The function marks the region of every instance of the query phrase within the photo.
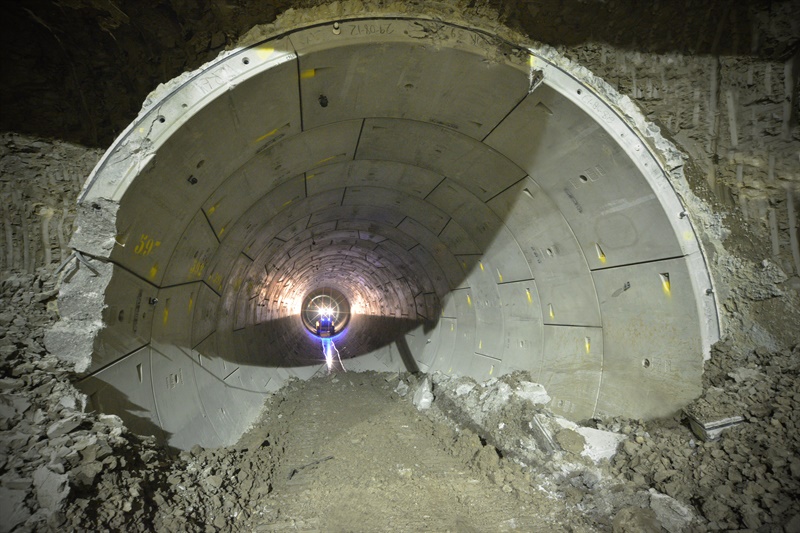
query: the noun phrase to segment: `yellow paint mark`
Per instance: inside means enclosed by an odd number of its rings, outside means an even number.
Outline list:
[[[585,346],[586,354],[589,354],[590,352],[590,339],[589,337],[585,337]]]
[[[193,296],[190,296],[188,304],[188,312],[191,313],[193,306],[194,301]]]
[[[671,284],[670,280],[669,273],[662,273],[660,275],[662,283],[662,289],[665,295],[669,297],[671,296]]]
[[[222,227],[219,232],[219,236],[223,236],[222,235],[225,231],[225,227]]]
[[[501,283],[503,282],[503,277],[499,269],[497,269],[497,273],[500,284]]]
[[[482,340],[480,340],[479,343],[479,350],[482,349]]]
[[[151,279],[155,279],[159,269],[159,267],[158,263],[154,263],[149,272],[149,275]]]
[[[452,367],[450,367],[448,371],[448,374],[452,373]]]
[[[494,365],[491,365],[489,373],[489,375],[492,375],[494,370]]]
[[[145,131],[145,129],[141,127],[139,129],[139,133],[144,133]]]
[[[306,176],[306,180],[309,180],[315,177],[317,175],[313,174],[310,174]]]
[[[532,304],[532,296],[530,290],[531,289],[526,289],[527,299],[529,304]]]
[[[276,128],[271,131],[257,138],[252,142],[257,143],[273,135],[278,132],[278,128]]]
[[[451,332],[454,331],[454,324],[451,323]]]
[[[470,307],[472,304],[470,295],[467,295],[467,302]]]
[[[550,319],[554,319],[555,315],[554,313],[554,309],[552,304],[548,304],[549,311],[549,315]]]
[[[329,161],[334,159],[338,156],[336,155],[335,155],[327,158],[325,158],[319,161],[314,164],[315,166]]]
[[[601,248],[599,244],[600,243],[595,243],[596,250],[598,258],[599,259],[601,263],[605,264],[607,259],[606,260],[606,256],[604,252]]]
[[[529,65],[530,67],[534,67],[535,63],[535,57],[534,55],[530,55],[529,58]]]
[[[483,272],[484,271],[484,267],[483,263],[479,261],[480,270]]]
[[[140,241],[134,249],[134,253],[138,255],[146,256],[153,252],[153,248],[160,246],[161,241],[157,241],[152,238],[146,234],[141,234]]]
[[[215,212],[219,206],[220,202],[217,202],[208,209],[207,213],[209,216],[215,213]]]
[[[165,303],[163,314],[163,323],[166,327],[168,321],[169,315],[169,307],[170,299],[168,298]]]
[[[289,201],[283,203],[282,206],[283,207],[285,207],[292,203],[294,201],[292,199],[288,200]]]
[[[203,272],[205,267],[205,262],[201,261],[200,262],[197,258],[193,258],[193,264],[189,270],[189,277],[202,277]]]
[[[261,46],[256,48],[256,52],[257,56],[261,59],[266,59],[270,57],[275,51],[273,47],[265,46]]]
[[[300,79],[308,79],[313,78],[316,74],[316,73],[315,69],[309,69],[302,71],[300,74]]]
[[[686,241],[690,241],[694,239],[694,235],[692,231],[688,231],[688,230],[683,232],[683,236]]]

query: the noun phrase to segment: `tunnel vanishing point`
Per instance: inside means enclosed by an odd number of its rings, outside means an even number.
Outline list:
[[[72,246],[80,259],[65,275],[58,301],[62,319],[48,334],[48,344],[77,365],[81,386],[97,410],[121,415],[132,430],[156,435],[175,448],[228,445],[252,423],[266,395],[292,377],[309,378],[322,368],[320,343],[301,320],[302,302],[310,295],[334,289],[348,300],[350,320],[334,339],[348,369],[440,371],[484,380],[517,370],[527,371],[549,391],[552,410],[576,421],[606,414],[645,418],[671,414],[700,394],[704,358],[720,333],[712,280],[680,191],[686,188],[678,153],[623,95],[550,49],[514,43],[483,29],[423,18],[384,17],[326,21],[273,35],[262,35],[154,91],[137,119],[119,136],[92,172],[82,193]]]

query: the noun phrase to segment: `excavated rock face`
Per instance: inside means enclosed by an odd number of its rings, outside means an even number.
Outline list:
[[[0,91],[4,109],[0,130],[10,130],[56,137],[103,148],[133,119],[147,93],[159,83],[195,68],[235,42],[236,37],[256,24],[269,23],[287,9],[323,4],[317,0],[225,1],[198,3],[175,0],[101,2],[86,0],[66,0],[55,3],[38,0],[8,7],[3,16],[4,84]],[[649,54],[746,55],[759,59],[783,62],[797,51],[798,28],[790,22],[798,19],[797,4],[792,2],[693,2],[689,0],[652,5],[630,0],[611,2],[494,0],[489,2],[407,2],[416,9],[471,14],[485,13],[488,8],[497,11],[501,21],[547,44],[578,47],[588,42],[605,43],[615,48]],[[334,12],[343,8],[335,4],[330,9]]]

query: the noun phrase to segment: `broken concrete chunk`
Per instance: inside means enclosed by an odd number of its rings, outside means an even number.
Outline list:
[[[205,478],[205,483],[210,487],[215,490],[219,489],[221,486],[223,481],[221,477],[217,475],[212,475]]]
[[[419,410],[425,410],[431,407],[433,400],[432,388],[430,380],[427,376],[419,386],[415,392],[413,398],[413,403],[417,408]]]
[[[404,397],[408,394],[409,390],[409,386],[403,381],[399,381],[397,385],[394,390],[400,397]]]
[[[690,508],[670,496],[661,493],[651,488],[650,506],[664,529],[671,533],[679,533],[683,531],[690,525],[694,518],[694,514]]]
[[[0,521],[0,532],[6,532],[14,530],[20,524],[24,523],[30,516],[30,512],[26,506],[25,502],[27,495],[27,491],[23,490],[16,490],[5,487],[0,487],[0,516],[3,518]]]
[[[684,409],[692,430],[697,437],[705,441],[711,441],[717,439],[724,430],[743,422],[744,418],[740,414],[743,408],[740,400],[731,393],[719,388],[712,387],[707,390],[705,396],[695,401]]]
[[[728,377],[734,380],[737,384],[746,381],[759,379],[764,377],[763,373],[756,370],[742,367],[740,367],[733,371],[728,373]]]
[[[81,465],[72,472],[76,483],[82,486],[91,486],[94,484],[96,476],[102,471],[103,465],[99,462],[94,461],[87,463]]]
[[[465,395],[469,393],[476,387],[476,383],[462,383],[456,387],[456,396],[459,397]]]
[[[524,400],[528,400],[535,405],[546,405],[551,399],[547,393],[543,385],[536,383],[526,381],[522,381],[514,392],[514,394]]]
[[[584,437],[586,444],[582,455],[592,460],[596,463],[604,459],[612,459],[616,453],[620,443],[626,439],[626,436],[622,434],[585,427],[578,427],[574,430]]]
[[[76,413],[66,418],[55,422],[47,428],[47,434],[48,438],[53,439],[67,434],[79,426],[84,418],[81,415]]]
[[[536,414],[533,419],[529,424],[533,438],[537,444],[538,448],[548,453],[551,453],[559,449],[559,447],[554,438],[554,434],[547,416],[542,414]]]
[[[9,377],[0,378],[0,391],[9,390],[15,389],[21,387],[24,383],[21,379],[17,379]]]
[[[612,531],[615,533],[660,533],[663,531],[659,524],[654,512],[650,509],[646,509],[633,506],[629,506],[621,509],[615,517],[612,523]]]
[[[35,471],[33,477],[33,483],[36,490],[37,499],[41,507],[52,512],[56,511],[60,508],[61,503],[68,494],[70,489],[68,482],[68,476],[65,474],[58,474],[53,472],[45,466],[41,466]]]

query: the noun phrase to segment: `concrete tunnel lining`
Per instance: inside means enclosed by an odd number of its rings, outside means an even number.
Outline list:
[[[298,317],[303,296],[324,285],[345,293],[354,312],[347,332],[336,339],[348,369],[404,370],[409,366],[485,379],[516,370],[528,371],[549,390],[552,410],[575,420],[604,414],[646,418],[672,413],[699,394],[703,360],[719,333],[711,279],[691,223],[652,144],[619,109],[619,94],[551,51],[513,45],[487,33],[442,22],[394,18],[340,21],[303,28],[232,52],[155,92],[136,121],[118,138],[95,168],[82,195],[73,248],[103,262],[99,279],[83,268],[62,286],[62,322],[55,328],[74,350],[84,389],[97,409],[122,415],[133,430],[160,436],[176,448],[229,445],[249,426],[265,397],[291,377],[309,378],[322,368],[319,345]],[[69,302],[85,293],[103,295],[94,315]]]

